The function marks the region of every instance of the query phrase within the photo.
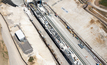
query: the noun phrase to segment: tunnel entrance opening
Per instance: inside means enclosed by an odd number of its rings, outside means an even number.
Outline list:
[[[2,0],[3,3],[8,4],[14,7],[18,6],[16,5],[10,0]]]

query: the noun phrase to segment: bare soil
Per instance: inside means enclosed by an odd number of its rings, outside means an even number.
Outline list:
[[[90,25],[92,25],[92,24],[96,24],[107,33],[107,27],[102,24],[100,22],[99,20],[96,20],[96,21],[92,19],[90,22],[90,24],[87,27],[89,27]],[[105,42],[104,38],[107,38],[101,35],[98,35],[98,37],[96,39],[97,42],[99,42],[100,44],[104,44]],[[93,27],[90,27],[90,29],[93,29]],[[100,24],[101,24],[101,25]],[[99,25],[100,25],[100,26]]]
[[[0,29],[0,65],[9,65],[8,61],[9,59],[7,49],[2,38],[1,31]],[[1,26],[0,25],[0,27],[1,27]]]
[[[104,44],[104,40],[100,38],[102,37],[100,36],[99,35],[96,39],[96,42],[97,40],[100,44]]]
[[[92,19],[90,22],[90,24],[94,24],[92,23],[96,22]]]
[[[91,18],[89,25],[86,26],[89,27],[90,25],[95,23],[96,22],[92,19]],[[91,28],[92,30],[92,27]]]

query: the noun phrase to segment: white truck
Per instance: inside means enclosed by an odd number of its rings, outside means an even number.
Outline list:
[[[18,40],[22,42],[25,38],[25,36],[21,30],[19,30],[15,32],[15,36],[16,36]]]

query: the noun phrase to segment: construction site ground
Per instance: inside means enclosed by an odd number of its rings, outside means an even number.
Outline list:
[[[59,49],[57,48],[55,44],[48,35],[41,25],[34,16],[31,16],[33,15],[28,12],[30,11],[26,11],[26,12],[29,16],[32,21],[37,29],[39,30],[40,34],[44,37],[45,41],[49,47],[52,51],[55,56],[60,64],[63,65],[69,65],[69,64],[62,54],[61,53]],[[50,44],[50,42],[51,42],[51,43]]]
[[[104,31],[106,30],[104,30],[102,25],[99,23],[98,19],[97,19],[93,16],[84,10],[80,5],[78,1],[79,0],[47,0],[47,2],[54,10],[56,12],[69,23],[80,36],[85,40],[86,40],[86,41],[95,51],[97,53],[107,61],[107,50],[106,52],[107,46],[107,32]],[[39,48],[38,44],[39,42],[39,45],[41,41],[41,44],[43,43],[38,34],[38,33],[34,33],[35,31],[34,32],[34,28],[35,27],[32,27],[31,22],[30,24],[27,18],[26,20],[26,16],[21,16],[26,14],[23,14],[19,11],[23,9],[19,8],[20,9],[16,8],[15,10],[13,6],[12,9],[7,7],[2,7],[0,8],[4,8],[3,10],[3,14],[6,18],[7,16],[8,21],[11,21],[7,23],[11,26],[10,27],[15,25],[13,24],[19,24],[19,21],[22,29],[25,34],[25,35],[30,42],[31,43],[32,43],[33,41],[34,44],[30,44],[33,45],[33,48],[40,49],[41,46]],[[42,60],[41,61],[40,54],[37,53],[37,54],[39,58],[38,62],[44,61]],[[12,11],[17,12],[17,14],[14,13],[14,14],[10,12],[14,12]],[[34,42],[38,42],[36,43],[35,44]],[[43,63],[44,64],[46,62],[43,62]],[[43,46],[45,47],[44,44]],[[40,51],[42,50],[37,50]],[[27,20],[27,24],[26,22]],[[31,28],[29,28],[30,26]],[[33,30],[31,30],[32,28]],[[37,51],[36,49],[35,51]],[[8,10],[5,10],[6,9]],[[27,26],[29,27],[26,27]],[[28,33],[25,33],[26,32]]]
[[[4,16],[5,17],[11,31],[11,34],[14,35],[15,30],[16,29],[11,27],[13,27],[17,24],[20,25],[21,28],[27,39],[33,48],[33,52],[31,53],[34,53],[30,55],[35,57],[35,62],[31,65],[56,65],[56,64],[53,57],[48,49],[40,37],[38,33],[34,27],[31,23],[29,19],[26,14],[25,14],[23,10],[25,8],[21,7],[13,7],[7,4],[5,5],[6,4],[2,4],[1,7],[2,8],[1,12]],[[28,55],[26,56],[22,51],[21,53],[26,62],[28,62],[29,56]]]
[[[97,19],[93,16],[87,12],[80,6],[79,7],[80,3],[79,5],[78,0],[48,0],[48,1],[47,3],[53,8],[55,12],[68,22],[81,37],[93,48],[94,51],[95,49],[95,53],[97,53],[107,61],[107,50],[106,52],[107,46],[107,33],[103,30],[102,26],[103,27],[98,21],[98,19]]]

